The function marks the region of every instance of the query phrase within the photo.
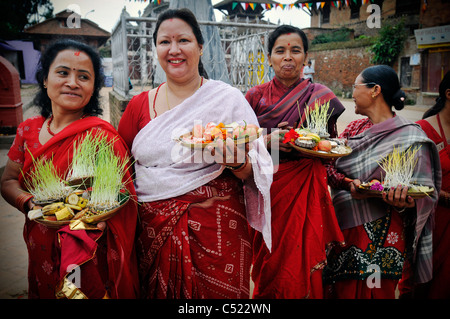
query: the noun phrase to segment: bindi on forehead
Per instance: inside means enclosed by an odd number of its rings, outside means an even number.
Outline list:
[[[75,57],[76,56],[79,56],[81,52],[82,51],[78,51],[74,52]]]

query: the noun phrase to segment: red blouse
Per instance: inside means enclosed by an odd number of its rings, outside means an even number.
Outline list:
[[[23,165],[25,161],[25,157],[30,155],[26,150],[27,148],[33,150],[38,148],[42,145],[39,141],[39,137],[40,131],[46,119],[45,117],[39,115],[30,118],[19,124],[14,141],[8,153],[8,156],[10,160],[19,164]]]

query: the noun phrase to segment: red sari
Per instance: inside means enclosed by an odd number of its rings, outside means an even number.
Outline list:
[[[234,175],[226,170],[217,178],[183,195],[174,198],[142,203],[139,210],[140,220],[137,243],[137,250],[142,298],[155,299],[170,299],[174,298],[191,299],[229,299],[249,298],[251,257],[251,245],[248,233],[248,226],[242,184]],[[148,91],[133,97],[123,115],[119,125],[119,132],[131,149],[136,134],[150,122]]]
[[[450,246],[450,207],[443,206],[443,203],[439,202],[435,212],[435,227],[433,231],[433,279],[429,282],[421,286],[418,292],[420,297],[429,298],[439,298],[450,299],[450,276],[449,272],[450,266],[450,258],[449,254]],[[442,129],[440,134],[425,120],[421,120],[417,122],[422,128],[430,139],[433,140],[438,147],[442,172],[442,190],[450,193],[450,148],[444,135]]]
[[[326,171],[320,159],[301,158],[298,154],[284,156],[280,154],[282,158],[271,187],[272,231],[272,253],[264,245],[261,233],[253,231],[253,261],[252,278],[255,284],[253,298],[323,298],[322,279],[322,269],[326,262],[326,249],[329,244],[343,241],[343,236],[338,225],[328,189]],[[327,88],[319,84],[314,84],[306,80],[301,80],[292,87],[286,88],[275,78],[270,82],[253,88],[247,93],[246,97],[258,117],[261,127],[276,128],[279,123],[286,121],[292,126],[296,123],[301,125],[304,119],[305,104],[314,107],[316,99],[322,104],[329,101],[332,114],[329,124],[329,129],[334,136],[336,119],[344,111],[343,107],[333,93]],[[298,107],[302,113],[301,120]]]
[[[28,278],[29,282],[29,298],[43,298],[47,299],[76,297],[95,298],[136,298],[138,293],[138,282],[137,269],[134,245],[134,239],[137,217],[137,207],[132,198],[122,210],[107,222],[107,227],[103,232],[97,229],[91,230],[71,230],[68,226],[58,229],[53,229],[26,219],[24,230],[24,238],[28,248],[29,260]],[[96,117],[88,117],[74,122],[43,145],[39,143],[39,132],[46,118],[38,116],[21,123],[15,140],[8,155],[11,160],[23,164],[23,171],[26,173],[33,169],[33,161],[26,148],[32,152],[34,158],[52,158],[53,163],[61,177],[65,178],[71,160],[73,149],[73,141],[83,136],[90,130],[106,133],[109,139],[115,138],[115,151],[118,156],[126,156],[128,151],[126,146],[121,139],[117,139],[117,132],[110,124]],[[74,271],[80,284],[74,295],[70,295],[63,282],[72,269],[68,265],[80,265]],[[127,188],[131,195],[135,195],[133,183],[128,183]],[[21,174],[19,178],[23,189],[26,188]],[[128,172],[123,180],[131,180]]]

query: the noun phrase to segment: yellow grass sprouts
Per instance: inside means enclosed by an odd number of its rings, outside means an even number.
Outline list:
[[[307,105],[305,110],[306,128],[310,130],[310,132],[317,134],[320,136],[327,136],[328,134],[327,123],[332,113],[328,114],[329,106],[330,102],[329,101],[320,106],[320,101],[315,100],[314,104],[314,108],[311,108]],[[297,104],[298,107],[298,101]]]
[[[394,147],[393,152],[385,158],[378,162],[380,166],[385,172],[386,174],[384,178],[384,187],[396,187],[399,185],[407,186],[409,187],[413,186],[411,183],[414,171],[416,165],[418,160],[416,157],[416,155],[421,146],[415,147],[410,146],[407,150],[401,152],[398,148]]]

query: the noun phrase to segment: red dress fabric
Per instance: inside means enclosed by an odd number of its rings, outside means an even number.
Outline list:
[[[439,298],[450,299],[450,276],[449,272],[450,266],[450,258],[449,254],[450,248],[450,208],[445,206],[440,202],[436,208],[435,217],[435,227],[433,231],[433,278],[429,283],[422,285],[422,289],[420,293],[421,297],[432,298]],[[450,147],[436,130],[425,120],[421,120],[417,122],[422,128],[430,139],[434,141],[436,145],[442,144],[443,148],[439,151],[442,173],[442,190],[450,193]]]
[[[89,298],[136,298],[138,294],[138,280],[136,258],[134,246],[134,239],[137,217],[137,207],[135,202],[131,199],[123,209],[107,222],[107,226],[104,233],[97,231],[87,234],[85,230],[72,231],[67,226],[60,229],[61,236],[58,236],[58,229],[53,229],[26,219],[24,230],[24,238],[28,248],[29,260],[28,276],[29,280],[29,298],[41,298],[50,299],[54,298],[60,283],[70,270],[65,265],[78,264],[81,271],[81,285],[80,290]],[[8,155],[11,160],[24,165],[23,170],[26,176],[33,168],[33,160],[28,150],[32,152],[33,158],[43,158],[52,159],[54,165],[61,177],[65,178],[70,164],[73,150],[73,141],[83,136],[90,130],[98,131],[106,134],[109,140],[115,139],[114,148],[117,155],[122,157],[128,155],[128,149],[121,139],[117,139],[118,135],[114,128],[108,123],[96,117],[88,117],[74,122],[43,145],[39,144],[39,133],[45,118],[39,116],[27,120],[20,124],[16,138]],[[135,196],[133,183],[127,183],[127,188],[131,196]],[[87,241],[94,241],[89,249],[83,249]],[[22,174],[19,179],[23,189],[26,189]],[[123,180],[131,180],[131,176],[128,172]]]
[[[255,232],[252,278],[255,283],[254,298],[275,298],[294,299],[309,298],[314,299],[323,298],[322,283],[322,270],[326,261],[326,250],[328,243],[344,241],[336,219],[333,218],[334,210],[328,190],[325,168],[319,160],[304,159],[296,161],[289,161],[281,163],[276,174],[271,188],[273,249],[271,254],[263,243],[261,233]]]
[[[218,178],[186,194],[175,198],[142,203],[139,210],[140,218],[137,243],[137,251],[141,284],[141,297],[151,299],[157,298],[162,299],[182,298],[187,299],[200,299],[225,298],[236,299],[249,297],[250,283],[251,249],[243,195],[242,182],[229,172],[225,171]],[[144,92],[134,97],[128,105],[121,119],[118,130],[130,148],[137,133],[150,121],[148,92]]]

